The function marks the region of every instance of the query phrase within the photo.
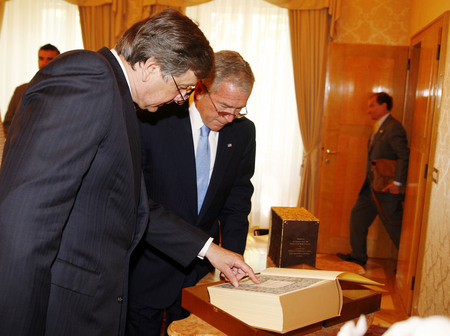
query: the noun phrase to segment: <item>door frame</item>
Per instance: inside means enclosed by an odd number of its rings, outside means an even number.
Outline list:
[[[418,215],[420,222],[415,224],[420,226],[416,240],[412,244],[411,256],[413,260],[408,269],[408,274],[412,274],[412,278],[407,280],[407,285],[411,285],[410,296],[400,296],[408,315],[418,315],[419,290],[421,285],[425,252],[426,236],[428,228],[428,217],[430,206],[431,192],[434,183],[432,173],[435,160],[438,135],[438,125],[440,117],[440,112],[445,65],[445,61],[447,49],[449,18],[449,12],[446,12],[413,36],[410,40],[410,58],[412,58],[412,54],[416,45],[420,43],[420,37],[425,31],[441,21],[442,27],[440,38],[440,54],[437,67],[437,72],[431,85],[433,89],[431,112],[431,135],[429,145],[427,163],[428,167],[425,180],[425,187],[422,213]],[[411,86],[409,81],[414,81],[415,75],[410,69],[405,95],[405,109],[404,114],[407,125],[409,120],[411,120],[414,113],[414,100],[416,99],[416,85]],[[395,285],[400,286],[399,281],[397,276]],[[410,162],[411,166],[415,162]],[[405,208],[405,212],[409,210]],[[413,108],[407,108],[412,106]]]

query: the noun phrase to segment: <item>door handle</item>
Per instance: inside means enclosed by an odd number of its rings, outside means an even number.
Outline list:
[[[321,147],[321,150],[326,153],[323,154],[326,154],[322,156],[321,160],[324,160],[325,164],[330,164],[330,158],[329,160],[328,155],[334,155],[338,153],[337,151],[334,151],[330,149],[325,149],[325,147]]]
[[[325,160],[325,164],[330,164],[330,159],[328,159],[328,155],[334,155],[338,153],[337,151],[334,151],[330,149],[326,149],[323,147],[322,146],[322,150],[325,150],[325,155],[326,153]]]

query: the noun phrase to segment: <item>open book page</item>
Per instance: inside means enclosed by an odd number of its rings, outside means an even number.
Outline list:
[[[256,284],[249,279],[242,280],[239,284],[240,287],[234,288],[231,284],[227,283],[214,286],[218,288],[241,290],[242,291],[264,293],[271,294],[280,295],[292,292],[312,286],[324,280],[322,279],[301,278],[295,277],[281,276],[263,275],[259,275],[258,278],[260,280],[260,284]]]
[[[288,276],[306,278],[324,279],[331,280],[336,280],[336,279],[363,284],[379,286],[383,286],[383,284],[377,282],[354,273],[349,272],[333,271],[315,270],[305,269],[283,268],[270,267],[262,271],[261,274],[267,275],[284,276]]]
[[[384,284],[380,283],[364,277],[358,274],[353,273],[349,272],[344,272],[338,275],[338,279],[341,280],[367,285],[382,286],[384,286]]]

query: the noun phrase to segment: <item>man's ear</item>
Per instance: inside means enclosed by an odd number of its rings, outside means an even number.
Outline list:
[[[139,63],[140,68],[141,66],[142,74],[142,81],[147,82],[156,72],[160,71],[160,67],[157,63],[155,59],[151,57],[144,62]]]
[[[197,95],[199,95],[203,94],[207,92],[205,85],[199,80],[196,85],[195,88],[195,94]]]

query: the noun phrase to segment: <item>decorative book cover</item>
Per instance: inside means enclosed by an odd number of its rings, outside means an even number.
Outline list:
[[[300,207],[272,207],[272,219],[270,231],[269,246],[269,251],[268,255],[276,267],[286,267],[303,264],[315,267],[316,259],[319,224],[318,219],[305,209]]]

